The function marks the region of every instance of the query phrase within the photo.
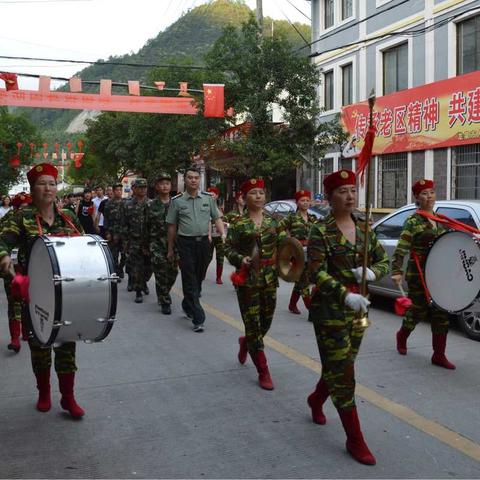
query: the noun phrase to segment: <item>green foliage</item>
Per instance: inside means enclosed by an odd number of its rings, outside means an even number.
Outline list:
[[[42,139],[38,134],[34,125],[24,116],[11,114],[5,107],[0,107],[0,193],[4,194],[8,192],[9,188],[19,181],[21,172],[21,168],[12,168],[10,165],[10,160],[13,155],[17,153],[17,142],[23,143],[22,152],[27,151],[28,145],[32,142],[36,144],[42,143]],[[24,162],[23,154],[20,161]]]

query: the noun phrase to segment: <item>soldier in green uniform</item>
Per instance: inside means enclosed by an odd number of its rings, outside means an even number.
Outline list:
[[[354,317],[362,312],[366,313],[370,302],[358,292],[363,269],[363,255],[365,222],[361,222],[352,215],[356,202],[355,174],[347,170],[340,170],[324,178],[324,189],[331,206],[331,212],[324,221],[313,225],[310,232],[307,255],[310,278],[316,288],[310,307],[310,317],[313,322],[322,365],[322,376],[314,391],[308,398],[308,403],[312,411],[312,418],[315,423],[324,424],[326,420],[322,408],[324,402],[330,396],[340,416],[347,438],[346,449],[359,462],[370,465],[375,464],[375,459],[367,447],[361,431],[355,404],[355,386],[354,363],[363,335],[363,330],[354,325]],[[367,282],[378,279],[387,273],[389,266],[388,257],[373,231],[369,231]]]
[[[311,192],[307,190],[301,190],[295,193],[295,199],[297,204],[297,208],[296,212],[290,214],[280,221],[280,228],[288,232],[290,236],[299,240],[302,245],[306,247],[311,226],[317,221],[316,216],[307,213],[311,203]],[[311,302],[310,287],[310,283],[306,268],[302,274],[301,278],[295,283],[292,291],[288,308],[291,313],[297,314],[301,313],[297,306],[297,302],[301,296],[308,311]]]
[[[185,173],[186,192],[173,197],[166,219],[168,225],[168,260],[173,261],[175,257],[175,241],[178,248],[184,298],[182,302],[182,307],[187,317],[192,319],[194,332],[204,332],[205,313],[200,303],[199,298],[201,294],[201,286],[207,270],[210,252],[209,236],[209,228],[211,220],[215,220],[215,225],[223,240],[225,236],[223,221],[212,195],[206,192],[199,191],[200,183],[200,172],[196,166],[189,166]]]
[[[448,369],[455,369],[455,365],[448,361],[445,355],[446,343],[449,324],[448,313],[428,303],[417,265],[416,259],[423,271],[430,246],[434,239],[446,231],[442,224],[431,221],[418,213],[414,213],[406,221],[392,259],[392,280],[398,285],[403,282],[403,262],[406,255],[410,255],[407,268],[406,279],[408,286],[408,296],[413,301],[403,321],[402,326],[396,335],[397,349],[400,354],[407,355],[407,340],[410,334],[420,320],[431,321],[433,355],[431,359],[431,363]],[[423,179],[416,182],[412,188],[419,209],[429,213],[433,213],[436,197],[434,181]]]
[[[113,185],[113,197],[105,203],[103,211],[104,219],[104,227],[105,238],[108,242],[113,258],[115,270],[119,278],[124,278],[123,270],[119,263],[122,250],[122,238],[124,210],[124,201],[122,197],[123,191],[123,186],[120,182]]]
[[[213,256],[213,250],[215,250],[216,256],[216,284],[223,285],[222,278],[223,270],[225,253],[224,248],[224,241],[219,233],[216,229],[214,221],[212,222],[210,235],[211,239],[211,254],[209,264]],[[220,190],[216,187],[207,187],[207,192],[212,194],[214,198],[215,202],[217,202],[220,194]],[[219,207],[219,210],[223,218],[223,212]]]
[[[27,173],[27,178],[30,184],[32,195],[32,205],[19,210],[9,218],[8,222],[2,224],[0,231],[0,270],[5,274],[13,268],[11,261],[10,252],[17,246],[19,250],[18,259],[19,266],[25,273],[27,266],[27,259],[31,245],[38,235],[68,236],[82,234],[83,230],[75,214],[68,210],[58,210],[55,205],[55,201],[57,189],[56,182],[58,171],[52,164],[43,163],[35,166]],[[81,418],[85,412],[76,402],[74,396],[74,383],[76,367],[75,356],[75,342],[68,342],[53,348],[55,355],[55,367],[58,377],[60,391],[62,395],[61,406],[75,418]],[[42,348],[34,338],[29,338],[33,371],[36,377],[39,394],[37,405],[39,411],[45,412],[51,409],[50,386],[51,348]]]
[[[161,172],[155,182],[155,188],[157,196],[149,205],[147,211],[147,228],[152,267],[155,279],[157,298],[163,314],[171,314],[171,306],[172,300],[170,295],[170,291],[178,275],[178,258],[176,254],[172,260],[167,259],[168,249],[168,226],[166,219],[171,202],[170,195],[172,186],[170,173]]]
[[[274,386],[270,375],[264,350],[263,338],[269,330],[275,310],[278,284],[278,280],[275,266],[275,259],[278,242],[287,235],[280,233],[276,220],[264,214],[263,210],[265,199],[264,181],[260,179],[251,179],[242,184],[241,191],[245,198],[248,211],[234,221],[229,227],[226,244],[226,255],[230,263],[237,268],[237,272],[231,277],[236,289],[240,311],[245,328],[245,335],[239,338],[240,350],[237,358],[241,364],[245,363],[248,351],[258,371],[258,379],[260,387],[267,390],[273,390]]]
[[[142,292],[148,295],[149,291],[147,284],[152,274],[147,232],[147,212],[149,201],[147,197],[147,180],[143,178],[137,178],[132,185],[133,191],[133,198],[129,201],[125,203],[124,208],[123,234],[122,239],[124,243],[127,254],[127,267],[129,275],[131,278],[131,287],[136,292],[135,303],[143,303],[143,297]]]

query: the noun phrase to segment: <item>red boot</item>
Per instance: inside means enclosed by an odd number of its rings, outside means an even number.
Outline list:
[[[398,332],[396,334],[396,341],[397,345],[396,346],[398,353],[402,355],[406,355],[407,353],[407,340],[411,332],[411,331],[402,326]]]
[[[431,360],[432,364],[440,366],[447,369],[456,369],[456,366],[450,362],[448,360],[445,355],[446,344],[447,334],[437,334],[433,333],[432,336],[432,343],[434,352]]]
[[[307,402],[310,407],[312,411],[312,419],[314,423],[322,425],[326,424],[326,418],[323,412],[323,405],[328,398],[329,394],[326,383],[322,377],[317,384],[315,391],[308,396]]]
[[[13,350],[17,354],[20,350],[21,346],[20,342],[21,324],[19,321],[13,320],[9,320],[9,327],[11,338],[11,340],[7,347],[9,350]]]
[[[338,409],[342,424],[347,435],[346,448],[352,457],[360,463],[367,465],[376,465],[376,460],[366,444],[361,431],[356,406],[349,410],[342,409]]]
[[[301,313],[297,307],[297,303],[300,297],[300,296],[297,292],[293,291],[292,291],[290,300],[289,305],[288,307],[290,312],[295,314],[299,314]]]
[[[302,297],[303,299],[304,304],[307,310],[311,309],[310,308],[311,302],[311,297],[307,295]]]
[[[222,281],[223,265],[217,265],[216,268],[216,284],[221,285],[224,283]]]
[[[61,402],[61,407],[65,410],[69,411],[72,417],[77,419],[82,417],[86,412],[76,403],[73,390],[74,386],[75,372],[64,374],[58,374],[59,384],[60,391],[62,395]]]
[[[40,412],[48,412],[51,408],[50,385],[50,370],[45,370],[35,373],[37,383],[37,388],[39,391],[39,395],[36,407]]]
[[[238,354],[238,360],[240,364],[245,364],[247,357],[248,352],[247,347],[246,337],[245,336],[241,336],[238,340],[240,346]]]
[[[274,388],[273,382],[271,378],[270,373],[268,368],[266,356],[262,350],[260,350],[251,355],[253,362],[257,369],[259,376],[258,378],[260,387],[267,390],[273,390]]]

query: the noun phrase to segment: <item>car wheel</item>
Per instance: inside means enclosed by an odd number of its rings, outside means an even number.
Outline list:
[[[458,315],[459,321],[462,329],[467,336],[473,340],[480,341],[480,312],[475,312],[465,311]]]

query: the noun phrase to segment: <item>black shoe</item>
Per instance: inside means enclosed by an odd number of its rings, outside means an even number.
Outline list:
[[[172,313],[171,310],[171,306],[168,304],[163,304],[162,303],[161,308],[162,313],[166,315],[170,315]]]
[[[198,324],[193,326],[193,331],[197,333],[202,333],[204,330],[204,324],[202,323],[203,324]]]
[[[143,297],[141,291],[137,291],[136,294],[135,303],[142,303],[143,301]]]
[[[134,291],[133,290],[133,288],[129,280],[127,287],[127,291],[130,292]]]
[[[144,291],[145,295],[149,295],[150,292],[148,287],[145,283],[145,285],[143,289],[143,293]]]
[[[118,276],[118,277],[122,279],[124,278],[124,273],[123,270],[119,271]]]

